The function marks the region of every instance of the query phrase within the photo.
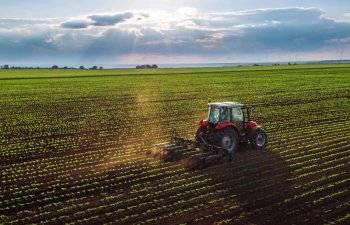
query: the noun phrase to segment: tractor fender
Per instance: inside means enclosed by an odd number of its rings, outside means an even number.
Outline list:
[[[227,127],[231,127],[236,131],[239,136],[241,132],[240,132],[238,128],[234,123],[230,122],[225,122],[227,123],[222,123],[217,125],[215,128],[216,130],[220,130],[225,128]]]
[[[255,126],[254,128],[249,131],[249,137],[251,137],[259,130],[263,129],[263,128],[259,126]]]
[[[253,121],[249,121],[248,126],[250,129],[255,129],[253,128],[258,127],[257,123]]]
[[[207,120],[202,120],[197,124],[202,127],[207,127],[209,123]]]

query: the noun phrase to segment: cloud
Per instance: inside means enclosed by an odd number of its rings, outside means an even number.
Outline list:
[[[125,13],[112,15],[94,15],[87,17],[94,21],[92,24],[92,25],[97,26],[109,26],[117,24],[122,22],[133,17],[133,13],[129,12]]]
[[[78,20],[74,21],[68,21],[61,24],[62,27],[65,28],[78,29],[87,28],[90,24],[90,22],[81,20]]]
[[[326,40],[326,43],[330,44],[341,45],[344,47],[346,45],[350,45],[350,37],[346,37],[348,38],[332,39]]]
[[[322,57],[335,55],[339,51],[340,45],[345,44],[344,48],[349,48],[350,30],[350,22],[340,21],[325,17],[323,11],[317,8],[283,8],[279,9],[260,9],[236,12],[216,13],[201,13],[194,9],[186,9],[170,11],[138,11],[99,15],[95,14],[80,18],[68,18],[32,20],[20,20],[0,19],[0,60],[5,60],[10,57],[24,59],[30,57],[36,60],[44,59],[68,61],[94,61],[115,62],[119,59],[123,61],[138,60],[156,56],[159,62],[163,56],[169,62],[172,56],[176,60],[180,59],[207,60],[228,59],[256,61],[265,55],[304,55],[308,57],[318,55]],[[350,49],[341,49],[350,53]],[[12,28],[21,28],[18,30]]]
[[[58,49],[51,43],[47,42],[48,36],[41,33],[40,34],[31,32],[24,33],[16,30],[10,33],[6,33],[2,32],[0,42],[0,60],[12,60],[29,58],[37,56],[37,55],[56,54]]]
[[[306,24],[310,22],[312,23],[319,20],[323,14],[321,10],[317,8],[278,8],[276,9],[262,9],[247,11],[242,13],[244,20],[250,20],[255,22],[258,21],[278,21],[282,23],[291,24],[301,23]]]
[[[127,13],[120,13],[112,15],[93,15],[87,16],[87,18],[67,21],[61,24],[61,27],[65,28],[76,29],[84,29],[90,26],[112,26],[125,21],[130,18],[134,17],[134,14],[130,12],[125,12]],[[138,16],[138,20],[139,20],[148,15],[142,14],[141,13],[139,18]]]
[[[61,20],[56,18],[57,19],[12,19],[0,18],[0,29],[12,29],[10,30],[24,28],[29,29],[35,27],[33,28],[40,27],[47,27],[58,23],[62,21]]]

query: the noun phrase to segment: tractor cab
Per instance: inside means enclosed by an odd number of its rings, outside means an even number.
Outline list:
[[[250,121],[251,107],[244,106],[243,104],[235,102],[223,102],[221,103],[209,103],[208,122],[211,125],[217,126],[217,125],[226,123],[230,122],[234,124],[240,131],[244,129],[248,124]]]

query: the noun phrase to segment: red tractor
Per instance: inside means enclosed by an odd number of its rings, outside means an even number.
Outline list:
[[[173,161],[180,160],[186,168],[201,168],[218,163],[222,163],[222,159],[226,157],[231,161],[234,152],[242,144],[250,142],[252,148],[260,150],[265,148],[267,144],[267,135],[263,128],[257,125],[257,123],[251,120],[250,116],[252,108],[236,102],[221,102],[209,103],[208,119],[199,121],[199,127],[194,141],[179,136],[174,132],[170,142],[165,142],[157,144],[157,149],[150,154],[168,161]]]
[[[267,144],[267,137],[266,133],[262,127],[258,126],[256,122],[252,121],[250,118],[252,107],[249,107],[237,102],[220,102],[210,103],[210,100],[208,104],[209,107],[208,118],[199,122],[199,127],[195,137],[196,142],[205,144],[206,145],[212,145],[220,147],[230,153],[236,152],[240,144],[250,142],[251,148],[260,150],[265,148]]]

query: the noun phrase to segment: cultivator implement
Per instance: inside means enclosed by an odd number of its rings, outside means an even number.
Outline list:
[[[232,154],[230,154],[225,150],[219,147],[205,143],[200,143],[196,141],[190,140],[176,136],[172,136],[170,141],[162,143],[157,144],[157,150],[153,154],[153,156],[161,159],[164,161],[180,161],[182,165],[186,168],[191,169],[199,169],[207,167],[211,165],[218,164],[224,162],[225,157],[226,158],[231,161]]]

